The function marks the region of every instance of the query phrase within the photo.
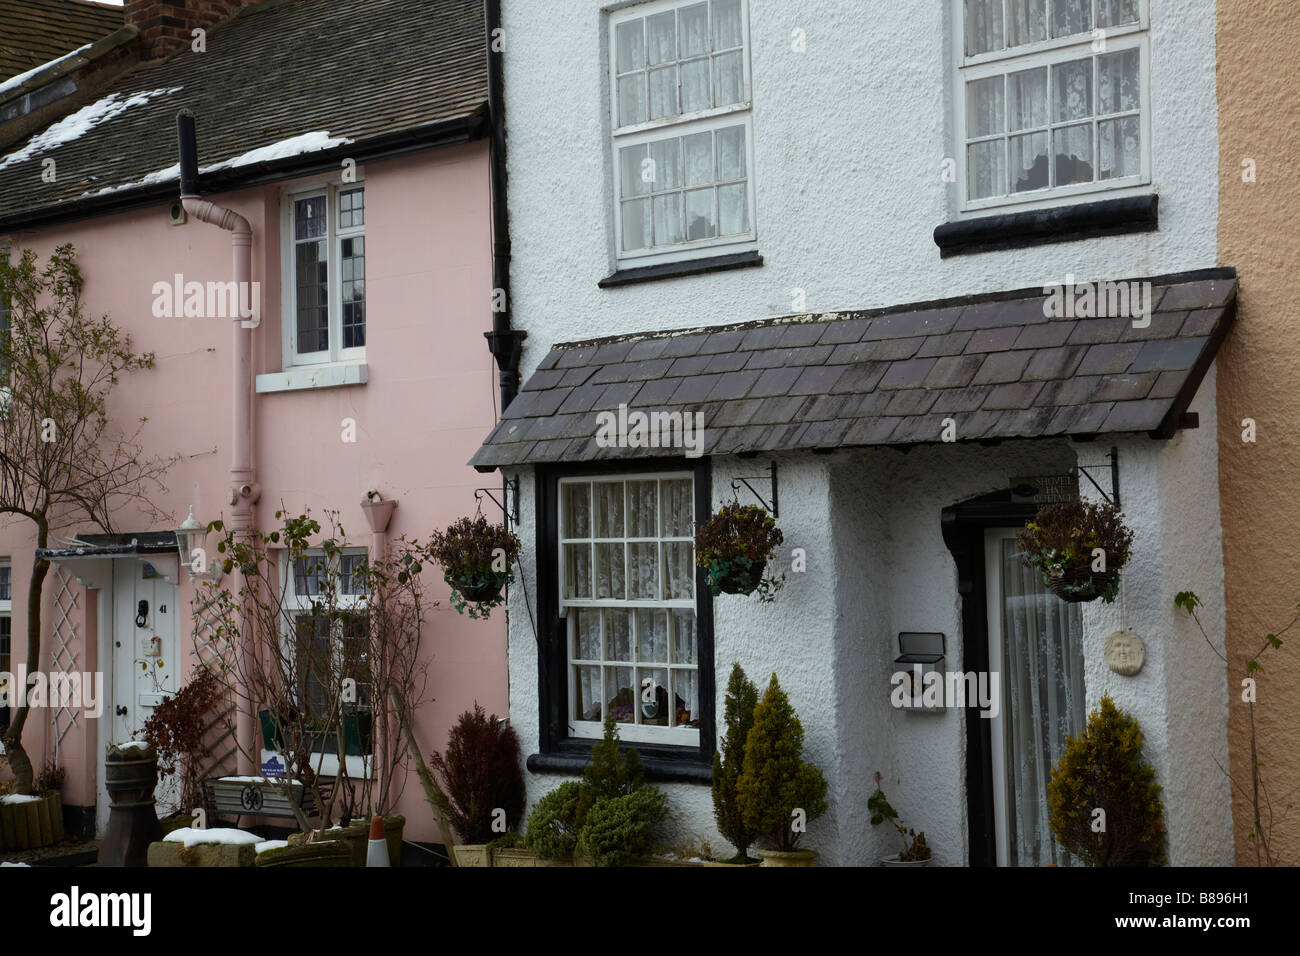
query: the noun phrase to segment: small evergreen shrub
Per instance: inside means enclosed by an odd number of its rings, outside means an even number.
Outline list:
[[[579,832],[578,820],[579,810],[587,794],[585,784],[580,781],[566,781],[538,801],[528,818],[525,842],[527,847],[545,859],[566,860],[572,857],[576,846]]]
[[[1109,696],[1102,696],[1099,708],[1090,714],[1084,733],[1070,737],[1058,765],[1053,770],[1048,792],[1050,828],[1063,848],[1092,866],[1158,866],[1165,861],[1165,832],[1162,820],[1161,787],[1155,783],[1155,771],[1142,755],[1144,739],[1136,718],[1117,708]],[[1102,821],[1094,810],[1104,810],[1104,829],[1094,830]]]
[[[737,804],[745,824],[778,850],[788,852],[795,850],[802,833],[794,829],[795,811],[801,809],[807,822],[820,817],[828,810],[826,781],[818,768],[802,759],[804,732],[800,721],[773,673],[769,686],[754,710],[754,721],[746,742],[743,769],[737,784]]]
[[[784,582],[784,578],[764,577],[767,561],[775,555],[775,550],[783,541],[783,535],[768,512],[758,505],[743,505],[733,502],[723,506],[698,528],[696,536],[696,563],[707,570],[709,589],[715,597],[723,593],[748,594],[758,590],[760,601],[771,602]]]
[[[598,800],[593,804],[578,837],[576,848],[578,854],[588,859],[596,866],[621,866],[649,853],[653,828],[666,814],[666,796],[656,787],[641,786],[624,795]]]
[[[712,792],[715,819],[720,833],[735,846],[737,852],[734,862],[741,863],[748,861],[747,851],[757,837],[756,831],[746,826],[737,801],[737,784],[743,769],[746,740],[753,725],[755,708],[758,702],[758,692],[755,684],[747,678],[739,663],[735,663],[729,681],[724,704],[725,733],[713,758],[712,779]]]
[[[501,832],[493,830],[494,814],[498,808],[504,810],[506,831],[516,830],[522,821],[526,801],[519,743],[514,730],[507,724],[499,722],[496,715],[487,716],[482,707],[476,703],[473,710],[462,713],[450,732],[446,753],[435,752],[430,759],[430,767],[442,777],[449,804],[448,818],[464,844],[485,844],[500,836]]]

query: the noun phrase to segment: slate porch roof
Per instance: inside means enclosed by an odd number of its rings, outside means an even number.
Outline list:
[[[343,156],[365,161],[367,143],[396,149],[458,123],[475,130],[463,138],[485,134],[488,90],[483,0],[263,0],[207,32],[205,53],[193,53],[188,46],[169,58],[142,63],[106,89],[99,101],[102,119],[76,137],[12,163],[0,155],[0,227],[113,211],[178,194],[176,113],[187,107],[196,115],[201,192],[227,187],[338,167]],[[323,132],[344,143],[335,148],[207,173],[203,169],[297,137]],[[56,182],[44,182],[42,162],[49,157],[58,161]],[[3,151],[11,156],[27,144],[18,143]]]
[[[596,445],[597,413],[626,404],[629,410],[703,412],[705,455],[940,442],[945,419],[954,419],[959,442],[1145,431],[1162,438],[1172,436],[1234,319],[1237,284],[1234,269],[1220,269],[1133,281],[1151,281],[1153,309],[1148,328],[1134,328],[1132,318],[1048,318],[1042,288],[871,311],[794,316],[737,325],[616,337],[557,345],[547,354],[470,463],[481,470],[522,464],[678,455],[659,448],[603,448]]]

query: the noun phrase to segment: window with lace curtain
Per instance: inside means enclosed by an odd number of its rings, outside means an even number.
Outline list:
[[[752,249],[755,239],[752,169],[751,94],[747,0],[663,0],[614,11],[609,18],[609,71],[617,258],[644,265]]]
[[[953,0],[961,30],[958,54],[956,113],[965,209],[1049,201],[1063,197],[1142,186],[1150,182],[1148,0]]]
[[[560,612],[566,632],[569,726],[574,737],[599,738],[605,716],[614,716],[624,740],[699,746],[699,655],[696,614],[694,535],[694,486],[691,473],[661,474],[562,479],[559,484]]]

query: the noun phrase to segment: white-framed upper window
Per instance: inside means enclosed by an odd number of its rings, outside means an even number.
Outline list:
[[[960,32],[956,61],[956,126],[964,211],[1016,204],[1048,205],[1069,197],[1114,190],[1136,191],[1150,183],[1149,14],[1147,0],[952,0]]]
[[[364,360],[366,336],[365,255],[365,217],[364,182],[328,183],[287,193],[283,207],[283,330],[286,365],[333,363]]]
[[[600,738],[606,716],[613,715],[623,740],[699,746],[699,688],[694,539],[694,485],[691,473],[658,473],[559,480],[559,604],[565,624],[570,733],[575,737]]]
[[[748,0],[660,0],[623,9],[609,14],[609,74],[614,190],[614,230],[618,261],[644,265],[736,251],[756,242],[753,180],[753,143]]]

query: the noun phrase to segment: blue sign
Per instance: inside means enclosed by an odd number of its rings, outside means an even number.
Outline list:
[[[284,776],[285,772],[285,765],[280,759],[278,755],[273,755],[262,763],[261,769],[263,777],[272,778],[280,778]]]

